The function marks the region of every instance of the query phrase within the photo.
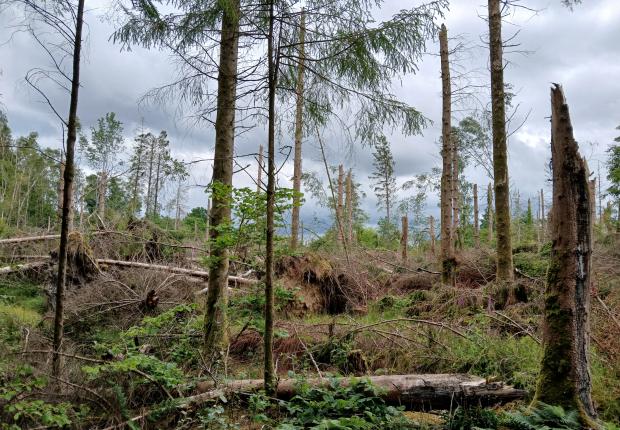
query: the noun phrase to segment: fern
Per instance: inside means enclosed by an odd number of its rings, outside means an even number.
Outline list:
[[[580,419],[577,411],[573,410],[566,411],[563,407],[539,403],[536,408],[526,410],[508,414],[504,425],[509,428],[517,430],[577,430],[581,429]]]

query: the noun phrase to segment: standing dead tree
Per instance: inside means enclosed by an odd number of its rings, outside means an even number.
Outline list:
[[[578,410],[584,425],[595,428],[596,413],[591,397],[591,382],[589,360],[589,318],[591,287],[590,277],[592,249],[592,214],[593,198],[589,184],[589,172],[586,160],[580,156],[578,145],[574,138],[569,111],[561,86],[555,85],[551,91],[552,119],[551,143],[553,179],[553,216],[551,222],[552,247],[547,279],[543,328],[543,341],[544,351],[535,400]]]
[[[447,28],[443,24],[439,33],[441,65],[442,91],[443,106],[442,111],[442,155],[443,163],[441,181],[441,249],[442,283],[453,286],[455,282],[455,265],[453,237],[453,205],[454,201],[452,179],[453,181],[451,131],[451,92]]]

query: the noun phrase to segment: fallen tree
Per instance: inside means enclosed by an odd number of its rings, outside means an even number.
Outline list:
[[[208,279],[210,273],[206,271],[195,270],[177,267],[145,263],[128,261],[105,259],[97,259],[96,262],[100,265],[111,265],[121,267],[128,267],[141,268],[151,270],[155,270],[203,278]],[[228,283],[236,285],[254,285],[258,283],[258,280],[244,278],[236,276],[228,276]]]
[[[485,378],[463,374],[413,374],[409,375],[393,375],[371,376],[367,378],[372,384],[381,389],[381,396],[388,404],[402,406],[410,410],[436,410],[447,409],[458,404],[471,404],[488,406],[505,403],[524,398],[526,394],[525,390],[517,389],[499,382],[488,382]],[[200,393],[180,400],[180,405],[186,407],[198,406],[224,395],[238,393],[252,393],[263,389],[263,380],[259,379],[229,381],[226,385],[215,388],[211,382],[198,383],[197,389]],[[299,381],[295,379],[284,379],[279,381],[276,392],[277,398],[287,400],[291,398],[296,394]],[[314,387],[320,387],[329,386],[331,380],[323,378],[310,378],[303,382]],[[353,378],[336,378],[339,384],[346,386],[356,379]]]
[[[26,271],[43,267],[49,263],[46,261],[40,261],[38,262],[29,263],[23,264],[19,264],[11,266],[8,266],[0,268],[0,275],[9,274]]]

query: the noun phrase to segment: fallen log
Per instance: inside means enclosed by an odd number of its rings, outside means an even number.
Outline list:
[[[48,264],[48,261],[40,261],[38,262],[20,264],[12,266],[8,266],[0,268],[0,275],[15,273],[25,271],[42,267]]]
[[[505,385],[501,382],[488,382],[485,378],[464,374],[414,374],[410,375],[387,375],[366,377],[370,382],[381,390],[380,396],[390,405],[404,406],[407,410],[439,410],[452,408],[459,404],[471,404],[489,406],[506,403],[524,398],[527,391]],[[224,395],[236,393],[252,393],[263,389],[263,379],[229,381],[226,385],[215,388],[212,383],[199,383],[197,389],[200,393],[181,400],[181,405],[188,407],[197,406]],[[298,379],[284,379],[279,381],[276,394],[279,399],[287,400],[293,397],[297,391]],[[331,380],[323,378],[311,378],[303,382],[314,387],[322,387],[329,386]],[[350,384],[356,378],[336,378],[339,383],[344,386]]]
[[[151,270],[165,271],[166,272],[203,278],[207,279],[210,272],[176,267],[145,263],[128,261],[105,259],[97,259],[96,262],[101,265],[110,265],[122,267],[128,267],[141,268]],[[237,285],[254,285],[258,283],[258,280],[249,279],[236,276],[229,276],[228,279],[230,284]]]
[[[60,239],[60,234],[55,234],[53,235],[48,235],[34,236],[3,239],[0,240],[0,245],[20,243],[24,242],[41,241]]]

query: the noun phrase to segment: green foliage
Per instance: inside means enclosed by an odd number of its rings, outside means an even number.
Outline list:
[[[477,407],[469,408],[460,406],[452,413],[448,413],[445,415],[446,425],[446,430],[470,430],[495,429],[499,426],[500,419],[494,411]]]
[[[252,326],[262,330],[263,326],[263,317],[265,302],[264,287],[261,283],[253,286],[243,294],[231,296],[228,309],[232,321],[237,320],[250,322]],[[276,285],[274,292],[274,309],[276,312],[281,311],[288,305],[297,299],[296,292]]]
[[[283,402],[282,406],[289,417],[276,428],[280,430],[315,429],[316,430],[339,429],[359,430],[366,429],[401,429],[414,428],[412,423],[406,420],[401,413],[401,409],[386,405],[384,401],[379,396],[379,391],[366,379],[354,379],[345,385],[341,385],[336,379],[331,379],[328,387],[310,387],[301,380],[298,387],[297,395],[288,402]]]
[[[514,266],[522,272],[529,276],[537,278],[544,278],[546,274],[549,263],[549,259],[544,257],[539,253],[521,252],[513,255]]]
[[[55,403],[49,403],[36,398],[38,392],[47,387],[47,378],[40,376],[35,376],[33,368],[28,365],[20,365],[10,372],[1,372],[0,378],[0,429],[10,429],[31,428],[40,426],[51,427],[65,427],[83,420],[89,412],[89,408],[82,404],[77,406],[67,402]]]
[[[374,187],[373,190],[377,198],[377,206],[382,209],[386,210],[386,225],[390,225],[392,222],[391,216],[393,215],[392,210],[396,202],[397,197],[396,194],[397,190],[394,169],[395,164],[389,143],[385,137],[381,136],[375,144],[375,152],[373,152],[373,163],[374,171],[369,177]]]
[[[504,419],[503,425],[508,428],[519,430],[578,430],[582,428],[578,411],[572,410],[567,411],[560,406],[555,406],[538,402],[535,407],[512,413],[508,413]]]

